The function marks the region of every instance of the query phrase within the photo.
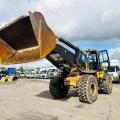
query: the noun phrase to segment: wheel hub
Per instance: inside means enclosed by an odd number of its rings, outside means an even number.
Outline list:
[[[112,89],[112,80],[110,80],[109,79],[108,84],[109,89]]]
[[[93,82],[91,85],[90,95],[91,94],[93,96],[97,95],[96,94],[96,86]]]

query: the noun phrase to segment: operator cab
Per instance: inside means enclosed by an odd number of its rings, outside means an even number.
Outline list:
[[[99,50],[93,49],[88,49],[83,51],[87,58],[89,62],[89,65],[90,69],[95,70],[97,70],[104,69],[104,65],[105,66],[109,67],[110,65],[109,58],[107,50],[97,51]]]

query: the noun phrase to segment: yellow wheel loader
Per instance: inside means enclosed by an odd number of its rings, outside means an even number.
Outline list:
[[[98,90],[100,93],[109,94],[112,92],[112,84],[113,76],[109,74],[110,68],[110,63],[109,56],[107,50],[97,51],[99,50],[93,49],[88,49],[83,51],[87,58],[88,60],[89,58],[89,63],[90,69],[96,71],[95,77],[96,76],[98,81],[98,85],[99,89]],[[104,64],[105,65],[107,66],[105,70],[104,68]]]
[[[82,102],[89,103],[93,103],[97,98],[98,90],[98,86],[103,93],[105,93],[110,94],[112,90],[112,83],[110,82],[105,82],[106,81],[108,81],[109,77],[105,77],[105,72],[100,69],[102,68],[96,69],[92,69],[92,64],[90,63],[91,61],[83,51],[82,51],[77,47],[62,38],[56,37],[56,36],[53,31],[49,28],[43,16],[40,12],[35,12],[33,13],[29,12],[29,15],[20,17],[17,19],[6,25],[0,29],[0,49],[1,53],[0,54],[1,64],[13,64],[26,62],[38,60],[44,58],[48,59],[53,65],[62,70],[62,71],[61,75],[55,76],[50,80],[49,89],[52,96],[56,99],[64,98],[67,94],[70,87],[74,87],[77,91],[79,99]],[[106,50],[107,58],[102,58],[105,59],[109,64],[109,58]],[[99,81],[104,81],[104,82],[104,84],[99,84],[103,82],[99,82]],[[97,57],[97,61],[98,61],[100,61],[100,57],[99,55],[99,60]],[[98,62],[99,64],[95,64],[99,66],[100,67],[100,62]]]

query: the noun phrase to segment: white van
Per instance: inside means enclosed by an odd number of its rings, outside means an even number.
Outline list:
[[[26,77],[27,75],[27,78],[38,78],[38,74],[37,71],[33,70],[31,72],[27,73]]]
[[[60,74],[62,72],[60,70],[56,68],[53,68],[49,70],[48,73],[49,78],[53,78],[51,77],[56,76]]]
[[[113,75],[113,79],[115,79],[112,81],[120,82],[120,74],[119,67],[117,66],[110,66],[110,70],[109,70],[108,74],[112,74]]]
[[[48,70],[42,70],[38,73],[40,74],[38,75],[40,79],[43,78],[44,79],[48,79],[49,78],[48,75]]]

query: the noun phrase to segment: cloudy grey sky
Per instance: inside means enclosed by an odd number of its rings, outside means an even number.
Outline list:
[[[108,49],[110,54],[111,59],[116,59],[120,60],[120,0],[68,0],[70,1],[62,0],[20,0],[22,1],[16,0],[0,0],[0,25],[3,25],[8,22],[15,18],[25,14],[27,14],[28,10],[35,11],[39,11],[43,13],[49,26],[53,29],[56,34],[70,40],[71,41],[83,49],[87,47],[92,47],[100,49]]]

